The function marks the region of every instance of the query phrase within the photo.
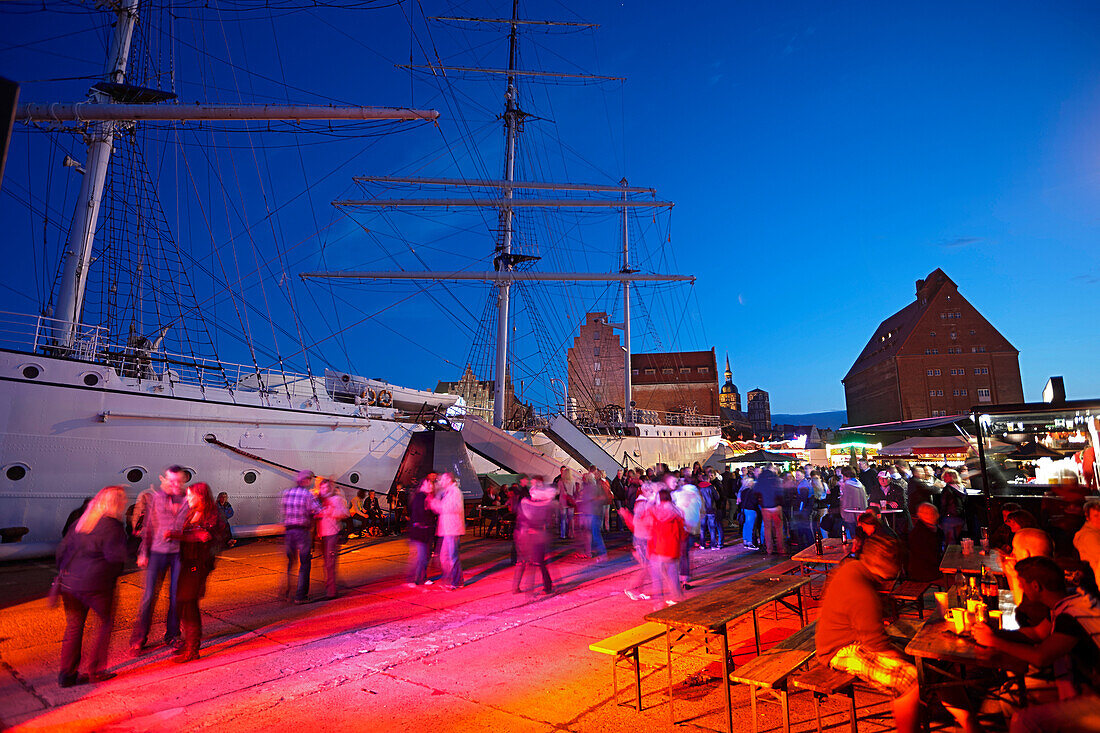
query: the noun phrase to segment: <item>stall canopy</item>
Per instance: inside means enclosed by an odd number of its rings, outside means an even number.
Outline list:
[[[499,487],[505,487],[515,483],[518,483],[523,476],[522,474],[495,471],[487,473],[479,474],[479,478],[485,479],[490,483],[494,484]]]
[[[927,436],[913,437],[885,446],[879,451],[879,455],[896,456],[917,456],[967,453],[970,448],[970,443],[960,435],[953,436]]]
[[[725,461],[731,463],[756,463],[779,462],[791,462],[795,460],[794,455],[779,453],[763,450],[757,450],[751,452],[729,457]]]
[[[1004,459],[1020,461],[1036,460],[1043,457],[1050,458],[1063,458],[1063,453],[1057,451],[1049,448],[1039,443],[1033,441],[1021,445],[1014,451],[1004,456]]]

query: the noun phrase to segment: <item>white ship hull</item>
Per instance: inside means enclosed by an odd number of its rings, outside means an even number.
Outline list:
[[[131,502],[146,488],[159,485],[158,476],[167,465],[178,464],[192,472],[194,481],[209,482],[214,492],[227,491],[236,512],[232,524],[254,527],[280,522],[279,493],[292,483],[292,473],[304,467],[352,486],[388,491],[411,435],[419,426],[392,420],[394,412],[334,402],[316,385],[283,385],[265,390],[204,388],[167,379],[130,379],[103,365],[0,350],[0,527],[23,526],[31,529],[24,542],[57,542],[67,515],[104,485],[125,485]]]

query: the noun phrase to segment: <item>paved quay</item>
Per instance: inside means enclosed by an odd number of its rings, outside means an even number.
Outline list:
[[[340,557],[341,597],[295,607],[281,598],[285,559],[279,539],[254,540],[223,552],[211,577],[203,607],[204,640],[200,660],[177,665],[162,644],[136,660],[128,655],[128,638],[140,599],[141,575],[132,569],[122,576],[108,668],[119,676],[101,684],[62,689],[57,686],[57,662],[64,625],[63,612],[44,600],[53,571],[48,561],[0,564],[0,728],[15,731],[154,731],[215,729],[341,731],[345,730],[418,731],[661,731],[670,729],[664,645],[660,641],[642,648],[644,711],[613,703],[609,657],[588,651],[588,644],[641,623],[653,602],[631,601],[622,592],[634,569],[625,532],[609,534],[609,560],[603,564],[571,557],[572,547],[556,542],[551,567],[556,586],[553,596],[532,598],[511,593],[510,542],[467,536],[462,552],[468,587],[450,593],[438,585],[413,590],[403,586],[407,549],[405,538],[350,540]],[[725,730],[720,683],[698,675],[711,660],[700,654],[673,659],[677,717],[683,730]],[[775,561],[737,546],[693,554],[697,582],[688,594],[767,568]],[[800,626],[797,617],[780,608],[775,620],[769,607],[761,610],[763,638],[769,643],[785,637]],[[742,663],[754,656],[751,617],[731,630],[735,662]],[[814,730],[811,698],[804,693],[791,698],[795,730]],[[735,730],[750,730],[748,691],[733,687]],[[781,729],[777,705],[763,704],[763,729]],[[839,703],[824,705],[827,725],[847,725]],[[880,698],[860,698],[860,716],[885,710]],[[163,637],[164,598],[162,594],[150,640]],[[323,597],[323,572],[315,559],[312,596]],[[866,719],[860,730],[880,730],[890,725]]]

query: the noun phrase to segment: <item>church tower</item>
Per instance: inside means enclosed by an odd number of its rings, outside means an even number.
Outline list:
[[[732,381],[732,372],[730,366],[729,358],[727,353],[726,358],[725,381],[720,390],[719,399],[720,406],[739,412],[741,411],[741,397],[736,387]]]

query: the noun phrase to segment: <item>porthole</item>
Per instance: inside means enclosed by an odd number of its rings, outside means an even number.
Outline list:
[[[256,482],[258,478],[258,474],[254,471],[249,470],[243,473],[243,479],[246,484],[252,484]]]
[[[127,481],[133,484],[142,480],[145,475],[144,469],[137,467],[133,467],[126,472]]]
[[[99,384],[100,378],[97,374],[89,373],[84,376],[83,379],[84,384],[90,387],[93,387]]]
[[[349,375],[345,374],[341,376],[341,378],[342,382],[347,383],[350,381]]]
[[[349,482],[353,484],[358,484],[360,479],[360,475],[356,472],[352,472],[349,477]]]
[[[24,367],[22,371],[22,375],[27,379],[37,379],[41,372],[39,368],[33,365],[29,365]]]
[[[26,466],[22,464],[13,464],[8,466],[5,472],[5,477],[11,481],[18,481],[23,479],[26,475],[28,470]]]

